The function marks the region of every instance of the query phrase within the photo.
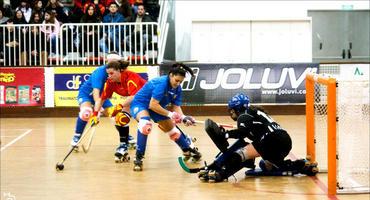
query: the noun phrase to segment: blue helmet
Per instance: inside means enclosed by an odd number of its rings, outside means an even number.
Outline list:
[[[246,95],[242,93],[237,93],[230,99],[228,103],[228,107],[229,109],[233,109],[238,112],[243,111],[247,109],[249,105],[249,97]]]

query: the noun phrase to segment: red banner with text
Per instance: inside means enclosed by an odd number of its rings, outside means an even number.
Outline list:
[[[0,107],[19,106],[43,106],[45,101],[45,87],[44,68],[12,68],[2,67],[0,70]]]

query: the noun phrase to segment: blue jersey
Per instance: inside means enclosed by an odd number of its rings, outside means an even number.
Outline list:
[[[178,106],[181,106],[182,97],[181,92],[182,94],[182,90],[181,86],[176,87],[178,88],[172,88],[170,85],[169,75],[165,75],[160,77],[154,78],[146,83],[136,94],[133,100],[132,104],[134,104],[147,109],[149,108],[149,103],[151,98],[153,98],[159,101],[160,105],[165,108],[169,103],[171,103]]]
[[[79,96],[84,95],[91,95],[94,88],[99,89],[101,93],[102,92],[104,85],[108,77],[108,75],[106,71],[106,65],[103,65],[94,70],[87,81],[80,87],[79,92]]]
[[[95,88],[100,90],[100,94],[102,93],[104,86],[105,83],[108,77],[108,75],[106,71],[106,65],[103,65],[94,70],[87,81],[83,83],[79,89],[78,97],[77,97],[79,105],[85,102],[90,102],[93,104],[95,104],[92,94],[93,89]],[[112,103],[108,100],[107,100],[103,103],[102,107],[104,108],[111,107]]]

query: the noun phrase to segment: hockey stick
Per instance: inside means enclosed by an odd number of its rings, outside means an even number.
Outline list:
[[[83,143],[82,145],[81,145],[84,152],[84,153],[88,153],[89,150],[91,146],[92,142],[96,129],[96,125],[95,125],[93,126],[92,126],[90,135],[86,148]]]
[[[197,173],[202,170],[206,168],[203,167],[199,168],[189,168],[184,161],[182,157],[178,157],[178,161],[183,170],[187,172],[188,173]]]
[[[225,128],[237,128],[237,126],[229,124],[215,123],[219,126],[221,126]],[[195,119],[195,123],[204,124],[205,122],[204,121],[196,120]]]
[[[56,170],[58,171],[62,171],[64,168],[64,164],[63,164],[69,156],[77,147],[85,137],[90,130],[91,129],[97,124],[92,123],[90,127],[87,127],[89,128],[85,130],[83,134],[79,140],[76,144],[77,145],[72,146],[71,148],[62,161],[62,162],[59,163],[59,161],[56,165]]]

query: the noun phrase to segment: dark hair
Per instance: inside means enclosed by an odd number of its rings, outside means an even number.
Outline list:
[[[184,76],[184,77],[186,76],[186,72],[188,72],[192,75],[190,76],[194,76],[193,70],[189,67],[182,63],[177,63],[173,64],[169,72],[169,74],[178,75]]]
[[[113,61],[109,62],[106,68],[109,69],[119,70],[123,70],[127,69],[128,65],[129,67],[129,62],[123,59],[121,60]]]

